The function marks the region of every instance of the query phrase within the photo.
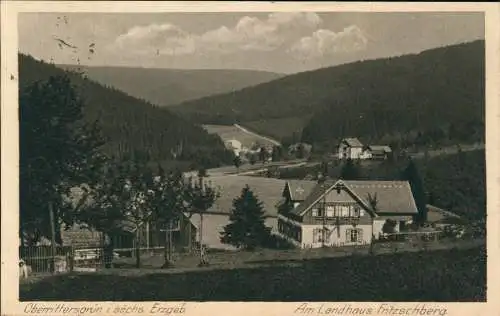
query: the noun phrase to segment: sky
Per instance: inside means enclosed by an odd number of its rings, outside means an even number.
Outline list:
[[[427,49],[476,40],[484,38],[484,13],[464,12],[386,13],[306,12],[247,12],[241,13],[225,12],[218,13],[21,13],[18,18],[19,51],[39,59],[58,64],[69,64],[188,69],[250,69],[283,73],[287,74],[362,60],[416,53]]]

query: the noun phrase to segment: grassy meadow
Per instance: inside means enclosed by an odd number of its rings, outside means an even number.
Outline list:
[[[264,145],[273,145],[268,141],[260,137],[244,132],[240,129],[232,125],[203,125],[203,128],[210,134],[217,134],[224,142],[233,139],[235,139],[241,142],[242,145],[250,149],[253,144],[258,143]]]
[[[375,256],[356,256],[336,258],[322,258],[303,260],[284,259],[262,260],[268,265],[243,268],[222,268],[218,269],[172,272],[156,269],[147,271],[135,270],[131,273],[105,273],[62,275],[50,277],[35,283],[21,285],[20,290],[20,300],[63,301],[199,301],[416,301],[453,302],[484,302],[486,298],[486,248],[482,246],[463,250],[454,249],[435,251],[400,253]]]

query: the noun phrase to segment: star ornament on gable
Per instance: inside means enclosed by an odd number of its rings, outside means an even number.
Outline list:
[[[296,192],[300,194],[300,195],[304,193],[304,189],[302,187],[298,187],[296,190]]]

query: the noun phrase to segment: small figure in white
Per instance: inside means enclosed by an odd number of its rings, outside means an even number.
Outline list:
[[[201,245],[200,248],[200,266],[210,265],[209,264],[209,263],[206,256],[206,249],[205,245]]]
[[[24,259],[20,259],[19,262],[19,277],[25,279],[27,279],[31,273],[31,266],[27,265]]]

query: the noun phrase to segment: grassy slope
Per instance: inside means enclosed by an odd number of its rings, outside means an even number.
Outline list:
[[[250,149],[252,145],[256,143],[264,145],[272,145],[272,143],[260,137],[244,132],[240,129],[232,125],[204,125],[205,130],[211,134],[216,134],[224,141],[226,141],[234,139],[240,141],[242,145]]]
[[[465,250],[450,250],[415,253],[406,253],[386,255],[320,259],[290,262],[274,262],[275,266],[254,268],[188,272],[175,274],[155,273],[130,275],[126,276],[93,274],[70,276],[57,276],[20,288],[20,300],[38,300],[147,301],[185,300],[192,301],[441,301],[486,301],[486,252],[484,247]]]
[[[283,75],[270,72],[247,70],[191,70],[169,69],[114,67],[83,67],[72,65],[61,65],[60,67],[67,69],[81,69],[92,79],[104,85],[112,86],[133,96],[161,106],[165,106],[179,103],[212,95],[230,92],[276,79]]]
[[[80,75],[69,73],[53,65],[40,62],[29,56],[19,54],[20,90],[36,81],[43,80],[51,76],[68,75],[85,103],[84,110],[84,118],[90,122],[98,121],[104,135],[108,140],[105,148],[106,152],[118,155],[135,150],[142,152],[148,152],[154,161],[170,160],[171,156],[170,150],[179,144],[180,139],[184,141],[185,147],[203,149],[210,152],[219,154],[224,151],[224,147],[220,139],[209,134],[199,126],[194,125],[171,112],[154,106],[148,103],[130,96],[118,90],[105,87],[91,80],[82,79]]]
[[[237,122],[243,125],[248,121],[259,133],[273,135],[276,125],[274,119],[287,118],[291,125],[283,124],[279,127],[279,135],[290,135],[302,124],[296,124],[303,117],[305,123],[311,114],[316,113],[316,123],[308,128],[308,138],[326,139],[348,133],[359,135],[367,135],[403,132],[424,126],[446,125],[452,122],[471,119],[484,120],[484,40],[469,43],[430,50],[414,55],[359,62],[296,74],[234,92],[199,99],[182,103],[172,109],[197,121],[206,124],[231,124]]]

